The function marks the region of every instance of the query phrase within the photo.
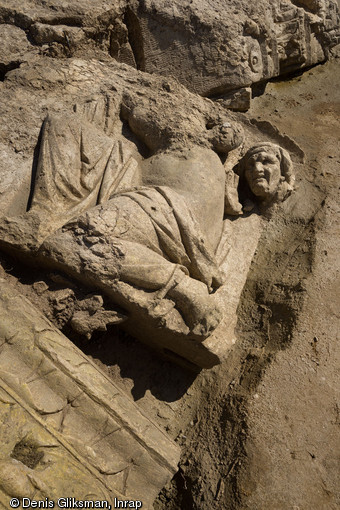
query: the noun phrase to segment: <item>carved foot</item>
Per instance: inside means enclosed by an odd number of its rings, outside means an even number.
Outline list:
[[[214,294],[209,294],[207,287],[204,283],[186,276],[169,292],[169,297],[175,300],[176,306],[182,314],[184,320],[190,329],[191,333],[200,337],[207,337],[218,325],[221,321],[223,317],[221,309]]]

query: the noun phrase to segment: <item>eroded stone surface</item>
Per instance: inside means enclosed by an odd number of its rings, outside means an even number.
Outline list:
[[[174,2],[170,5],[165,1],[132,2],[132,9],[134,16],[127,17],[132,26],[133,34],[140,34],[138,54],[139,58],[139,68],[149,72],[175,76],[190,89],[204,95],[217,94],[249,85],[294,70],[305,67],[324,60],[331,45],[335,45],[339,41],[337,3],[333,1],[325,0],[317,2],[276,1],[272,2],[261,1],[251,5],[246,1],[218,2],[202,1]]]
[[[339,42],[338,15],[337,5],[334,0],[302,1],[280,1],[268,2],[263,0],[251,5],[244,0],[209,2],[182,0],[169,3],[163,0],[151,1],[121,0],[113,5],[105,1],[100,2],[95,5],[85,0],[76,4],[65,1],[38,2],[31,0],[20,4],[10,1],[0,6],[0,21],[24,30],[32,44],[31,48],[53,56],[67,56],[96,54],[103,53],[146,72],[175,77],[191,90],[204,95],[214,95],[228,92],[324,61],[328,56],[330,48]],[[238,97],[230,103],[231,108],[238,108]]]
[[[19,66],[23,62],[35,56],[39,51],[31,45],[24,30],[14,25],[6,24],[1,24],[0,41],[1,52],[0,63],[0,77],[4,77],[7,72]]]
[[[31,303],[19,294],[2,279],[1,284],[0,314],[1,318],[0,329],[1,346],[0,359],[1,411],[2,417],[1,438],[1,467],[3,472],[0,478],[3,504],[8,504],[8,496],[57,499],[64,494],[81,499],[107,499],[112,503],[114,497],[121,499],[140,499],[148,509],[159,491],[175,472],[179,456],[179,448],[136,407],[93,363],[35,309]]]

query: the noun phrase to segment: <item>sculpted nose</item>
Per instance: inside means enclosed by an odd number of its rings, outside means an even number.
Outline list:
[[[255,171],[261,173],[263,172],[263,166],[261,162],[256,162],[255,165]]]

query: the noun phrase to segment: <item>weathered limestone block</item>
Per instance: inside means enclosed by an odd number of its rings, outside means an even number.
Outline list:
[[[170,4],[164,0],[147,0],[143,2],[132,1],[126,22],[135,46],[135,57],[138,68],[153,73],[175,76],[191,90],[208,96],[247,86],[293,70],[299,69],[324,60],[330,47],[339,41],[339,18],[335,0],[325,0],[316,2],[292,1],[281,2],[277,0],[271,2],[259,1],[250,5],[247,0],[240,0],[229,2],[219,1],[212,4],[208,1],[175,1]]]
[[[121,0],[111,5],[104,1],[94,3],[84,0],[76,3],[65,0],[60,1],[52,0],[42,3],[35,0],[25,1],[18,6],[14,0],[0,1],[0,22],[15,26],[25,31],[35,47],[30,44],[31,50],[39,50],[49,55],[83,56],[104,54],[146,72],[175,77],[190,90],[206,96],[217,95],[249,86],[279,75],[306,67],[326,59],[330,48],[339,42],[339,16],[336,0],[294,0],[268,2],[264,0],[249,5],[247,0],[219,1],[212,4],[207,0],[176,0],[170,4],[164,0]]]
[[[30,30],[30,34],[34,41],[36,43],[40,45],[48,43],[57,42],[64,44],[70,44],[71,40],[73,44],[80,43],[85,36],[84,32],[81,28],[77,27],[70,27],[66,25],[56,25],[58,26],[49,25],[37,22],[33,24]]]
[[[2,502],[7,506],[10,496],[56,499],[65,496],[113,501],[113,498],[142,500],[145,508],[150,508],[159,491],[175,473],[179,457],[179,449],[162,431],[140,412],[136,405],[114,385],[110,379],[35,309],[31,303],[15,291],[5,280],[1,279],[0,296],[0,389],[1,393],[0,406],[2,426],[0,432],[0,482]]]

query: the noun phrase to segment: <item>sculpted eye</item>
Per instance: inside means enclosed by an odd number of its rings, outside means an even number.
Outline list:
[[[249,65],[251,69],[254,73],[261,73],[263,68],[262,64],[262,60],[261,51],[259,45],[254,42],[253,42],[250,48],[249,49],[249,53],[248,57]]]

